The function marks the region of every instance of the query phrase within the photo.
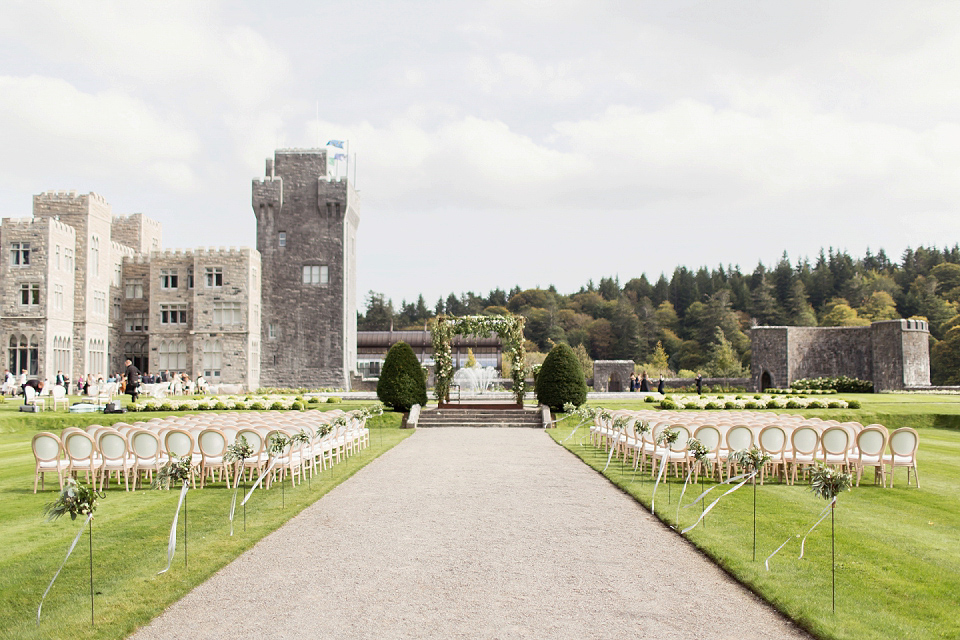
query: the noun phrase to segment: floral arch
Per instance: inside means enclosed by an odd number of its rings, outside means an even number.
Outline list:
[[[449,317],[441,314],[431,321],[431,327],[435,367],[435,394],[438,402],[448,401],[450,384],[453,377],[452,352],[451,343],[454,335],[472,335],[485,336],[492,332],[496,333],[502,341],[504,352],[510,354],[511,361],[511,377],[513,381],[513,391],[518,404],[522,405],[525,391],[525,355],[523,330],[525,322],[525,317],[510,314],[503,316],[479,316]]]

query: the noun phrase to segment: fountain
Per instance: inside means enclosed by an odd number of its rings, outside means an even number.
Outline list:
[[[498,378],[497,370],[493,367],[482,367],[477,365],[472,367],[464,367],[455,372],[453,379],[454,384],[459,385],[462,394],[482,394],[490,390],[491,387]]]

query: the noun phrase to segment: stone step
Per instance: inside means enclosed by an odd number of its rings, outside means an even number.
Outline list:
[[[542,427],[540,412],[520,409],[504,410],[460,409],[435,409],[421,412],[417,427],[508,427],[537,428]]]

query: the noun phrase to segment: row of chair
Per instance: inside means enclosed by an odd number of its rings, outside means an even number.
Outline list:
[[[242,477],[253,477],[254,473],[263,473],[272,462],[271,472],[266,479],[267,488],[277,477],[282,481],[289,475],[294,483],[306,473],[316,474],[318,464],[322,471],[369,445],[369,432],[362,418],[335,409],[329,412],[270,412],[244,415],[241,419],[228,414],[206,414],[196,417],[157,418],[132,424],[120,423],[110,426],[92,425],[84,429],[69,427],[59,435],[45,432],[34,435],[32,446],[36,462],[34,492],[44,487],[45,473],[57,473],[61,489],[65,477],[83,472],[93,487],[105,488],[114,474],[119,482],[122,474],[126,490],[153,479],[153,475],[174,456],[191,460],[191,482],[195,487],[198,477],[202,489],[207,480],[218,481],[225,479],[228,488]],[[242,464],[225,460],[227,448],[242,436],[254,451]],[[303,432],[308,441],[292,443],[278,453],[270,453],[274,440],[281,435],[289,437]],[[332,423],[338,416],[346,416],[345,424],[339,424],[323,437],[318,434],[320,425]]]
[[[906,467],[908,487],[912,470],[917,488],[919,484],[916,456],[919,440],[916,430],[904,427],[891,432],[883,425],[833,421],[787,414],[743,413],[716,418],[679,412],[617,410],[597,415],[591,430],[591,443],[626,460],[630,458],[635,469],[649,466],[652,474],[661,460],[673,465],[675,476],[694,467],[693,474],[708,472],[719,480],[736,475],[739,471],[734,452],[757,447],[771,458],[760,471],[760,483],[768,473],[774,472],[790,485],[816,465],[822,463],[854,474],[858,487],[865,468],[874,467],[874,483],[893,487],[893,473],[896,467]],[[706,446],[705,464],[710,469],[700,469],[687,447],[691,436]],[[672,445],[657,444],[663,430],[677,431],[679,435]],[[649,425],[649,431],[641,434],[638,424]]]

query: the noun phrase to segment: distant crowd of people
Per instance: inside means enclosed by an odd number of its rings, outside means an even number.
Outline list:
[[[106,385],[116,384],[116,394],[130,394],[134,402],[143,385],[169,384],[169,393],[190,395],[195,391],[205,394],[207,386],[203,376],[198,376],[195,384],[186,372],[172,373],[168,370],[158,374],[143,374],[127,359],[125,370],[111,375],[105,379],[103,374],[94,375],[89,373],[73,381],[61,371],[57,372],[54,384],[63,388],[66,394],[70,393],[71,383],[76,395],[95,395],[104,389]],[[8,368],[4,373],[0,393],[11,396],[24,395],[26,387],[32,387],[38,395],[44,390],[45,381],[30,377],[25,369],[16,377]]]
[[[646,371],[643,371],[639,377],[635,373],[631,373],[629,387],[631,392],[651,392],[651,381],[648,377]],[[702,375],[698,373],[695,378],[696,392],[702,394]],[[656,391],[662,395],[664,392],[664,376],[661,374],[658,379]]]

